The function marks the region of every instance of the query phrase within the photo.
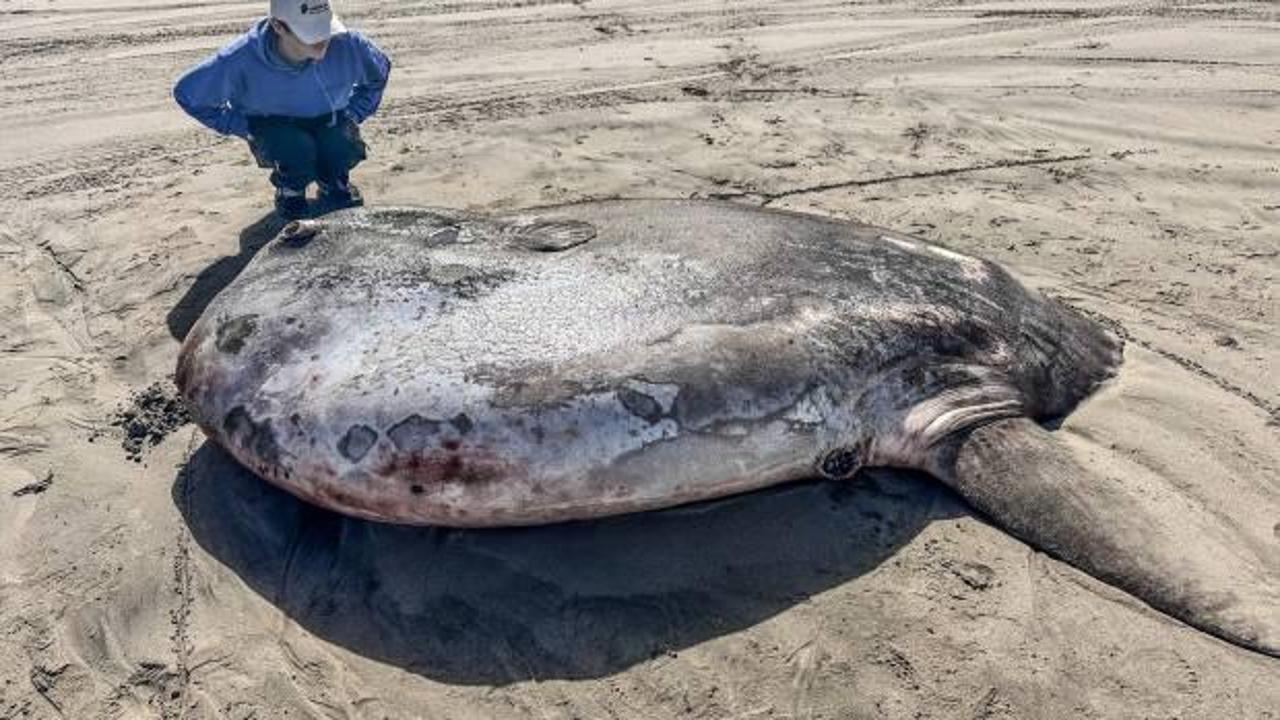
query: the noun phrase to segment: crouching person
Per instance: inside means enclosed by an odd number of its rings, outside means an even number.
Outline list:
[[[250,30],[187,72],[173,89],[176,102],[195,119],[219,133],[245,138],[259,166],[271,169],[270,180],[275,189],[275,212],[285,220],[309,215],[306,191],[311,182],[318,185],[318,213],[363,204],[361,194],[349,179],[350,170],[367,156],[359,125],[377,110],[390,73],[390,59],[371,41],[358,32],[346,29],[331,9],[331,0],[269,0],[269,14]]]

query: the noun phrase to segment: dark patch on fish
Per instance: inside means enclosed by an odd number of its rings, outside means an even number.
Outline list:
[[[628,412],[652,424],[659,422],[664,414],[661,406],[656,399],[646,394],[627,388],[617,390],[618,400]]]
[[[243,405],[237,405],[224,416],[223,429],[229,441],[242,450],[248,452],[267,465],[274,466],[280,462],[281,453],[269,419],[258,422],[254,420]]]
[[[459,413],[449,422],[460,434],[465,435],[469,433],[473,429],[474,424],[468,416],[464,413]]]
[[[389,429],[386,433],[397,449],[403,452],[417,452],[426,449],[430,441],[440,433],[441,421],[429,419],[417,414],[409,416]]]
[[[343,437],[338,442],[338,450],[342,455],[353,463],[358,462],[366,455],[376,442],[378,435],[377,431],[366,425],[361,424],[351,426]]]
[[[219,323],[216,331],[215,346],[221,352],[232,354],[237,354],[243,349],[245,342],[257,329],[257,314],[250,314],[236,317]]]
[[[406,483],[413,494],[421,494],[430,486],[455,483],[466,485],[483,484],[512,478],[514,474],[511,464],[487,454],[473,449],[465,452],[436,452],[397,454],[373,469],[373,474],[398,480]],[[422,489],[414,490],[415,485]]]

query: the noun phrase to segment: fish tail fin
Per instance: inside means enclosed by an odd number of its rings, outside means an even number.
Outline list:
[[[1131,594],[1152,607],[1229,642],[1280,658],[1280,538],[1254,538],[1228,516],[1204,509],[1153,474],[1116,478],[1086,466],[1048,431],[1027,418],[1001,420],[960,433],[949,441],[936,458],[935,474],[993,522],[1034,547]]]

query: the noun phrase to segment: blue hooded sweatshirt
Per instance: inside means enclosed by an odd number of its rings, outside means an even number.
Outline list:
[[[384,53],[362,34],[350,30],[332,36],[326,55],[320,62],[308,60],[298,66],[287,62],[276,48],[277,37],[265,17],[250,30],[186,73],[174,87],[174,99],[191,116],[219,133],[245,137],[249,134],[248,117],[253,116],[281,116],[307,118],[328,114],[346,113],[359,124],[378,109],[392,64]]]

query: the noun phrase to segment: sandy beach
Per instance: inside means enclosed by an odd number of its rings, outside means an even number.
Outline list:
[[[266,3],[141,0],[0,0],[0,500],[0,718],[627,718],[1280,718],[1280,660],[1241,649],[1186,626],[1001,532],[927,475],[876,470],[849,484],[801,483],[719,502],[589,523],[483,532],[376,525],[317,510],[256,479],[206,439],[173,400],[172,374],[180,341],[209,302],[279,230],[268,182],[240,140],[220,138],[181,113],[169,94],[178,75],[259,19]],[[705,198],[847,218],[891,228],[1001,263],[1025,282],[1113,326],[1128,339],[1122,373],[1057,429],[1075,454],[1115,478],[1152,478],[1213,512],[1230,512],[1260,545],[1280,547],[1280,6],[1273,2],[965,2],[486,0],[340,0],[337,10],[390,54],[395,68],[380,112],[363,126],[371,157],[353,173],[369,203],[499,211],[592,198]]]

